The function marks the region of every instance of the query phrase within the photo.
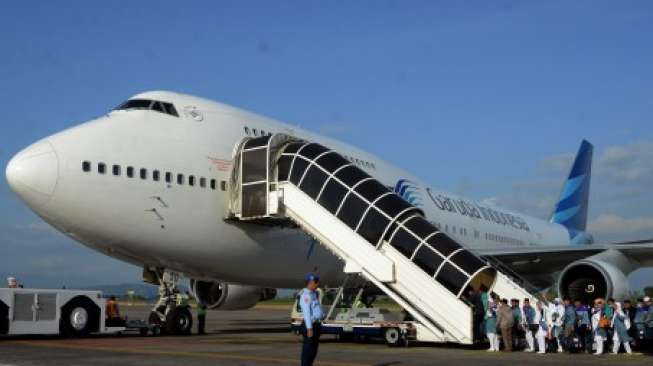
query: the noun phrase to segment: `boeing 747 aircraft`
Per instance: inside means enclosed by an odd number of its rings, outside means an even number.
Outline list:
[[[586,229],[593,146],[583,141],[550,219],[546,221],[435,189],[413,175],[353,146],[227,105],[188,95],[163,91],[152,91],[133,96],[106,115],[44,138],[21,151],[10,161],[6,169],[6,177],[12,190],[41,218],[69,237],[104,254],[144,268],[144,277],[158,277],[164,270],[190,277],[195,297],[213,309],[238,309],[251,307],[262,298],[262,289],[301,287],[305,272],[318,270],[325,284],[338,284],[342,280],[344,263],[321,243],[288,221],[251,222],[234,219],[230,213],[234,176],[239,170],[237,155],[244,140],[279,135],[328,147],[347,161],[347,165],[357,167],[421,211],[427,220],[443,234],[487,260],[498,261],[540,288],[556,287],[561,295],[587,299],[608,296],[623,298],[629,293],[627,275],[639,267],[653,265],[653,242],[611,244],[595,243]]]

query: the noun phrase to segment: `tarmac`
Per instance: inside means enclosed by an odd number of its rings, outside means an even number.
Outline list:
[[[289,310],[287,306],[272,306],[260,305],[253,309],[244,311],[209,311],[207,318],[207,336],[177,336],[143,337],[137,335],[101,336],[79,339],[40,336],[0,338],[0,366],[15,365],[109,365],[113,366],[132,365],[298,365],[301,346],[301,338],[289,332]],[[557,365],[561,364],[586,365],[653,365],[653,355],[628,356],[623,354],[596,356],[584,354],[550,354],[540,355],[521,352],[505,353],[487,353],[484,348],[480,349],[450,345],[412,345],[408,347],[389,347],[380,342],[368,343],[347,343],[338,341],[332,336],[324,336],[321,344],[316,364],[324,366],[403,365],[449,365],[462,366],[485,365]],[[146,318],[149,311],[145,306],[123,307],[123,312],[133,319]]]

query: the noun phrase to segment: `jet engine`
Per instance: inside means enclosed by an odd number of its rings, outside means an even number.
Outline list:
[[[593,256],[572,262],[561,272],[558,281],[558,294],[563,297],[568,297],[573,300],[579,299],[587,304],[591,303],[595,298],[614,298],[620,301],[629,295],[628,274],[635,269],[634,263],[627,257],[620,252],[613,250],[608,250]]]
[[[190,279],[190,284],[191,290],[193,295],[198,302],[206,305],[209,309],[230,310],[241,310],[248,309],[256,305],[260,301],[268,300],[276,296],[276,290],[272,289],[264,289],[259,287],[242,285],[219,282]]]

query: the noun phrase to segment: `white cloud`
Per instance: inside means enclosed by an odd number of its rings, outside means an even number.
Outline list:
[[[609,146],[595,162],[595,170],[598,176],[605,177],[617,184],[624,184],[635,185],[641,187],[646,186],[648,189],[653,182],[653,143],[647,142],[638,142],[619,146]]]
[[[601,214],[589,223],[590,232],[611,234],[618,233],[629,233],[647,231],[653,231],[653,217],[647,217],[625,218],[621,216],[613,214]]]

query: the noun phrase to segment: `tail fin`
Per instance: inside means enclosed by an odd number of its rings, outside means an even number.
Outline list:
[[[550,221],[565,226],[569,232],[571,243],[586,243],[591,242],[591,237],[585,233],[587,221],[588,204],[590,185],[592,156],[593,152],[593,145],[587,141],[583,140],[577,155],[575,159],[569,176],[563,187],[560,197]]]

